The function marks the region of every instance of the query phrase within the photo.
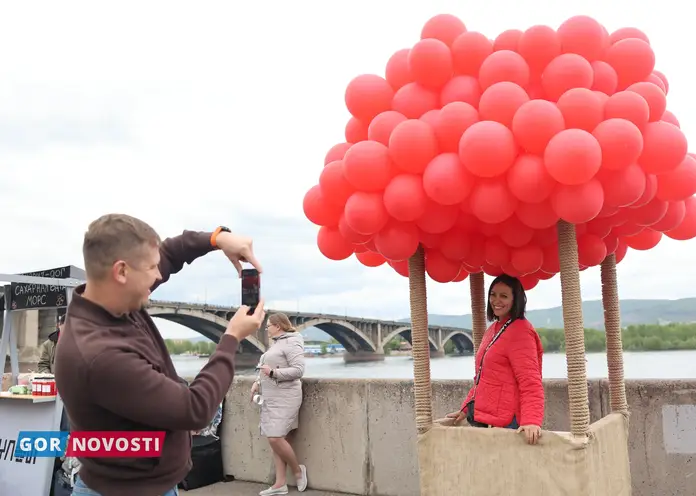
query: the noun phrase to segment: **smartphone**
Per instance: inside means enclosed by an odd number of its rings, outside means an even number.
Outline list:
[[[260,299],[260,273],[255,269],[242,269],[242,305],[246,305],[249,306],[249,314],[253,314]]]

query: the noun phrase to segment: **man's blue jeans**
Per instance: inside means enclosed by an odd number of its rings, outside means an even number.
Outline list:
[[[88,488],[79,476],[76,479],[75,484],[73,488],[72,496],[101,496],[101,494]],[[166,492],[162,496],[179,496],[178,488],[175,486],[174,488]]]

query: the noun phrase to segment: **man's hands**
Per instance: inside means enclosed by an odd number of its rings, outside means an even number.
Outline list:
[[[249,307],[245,305],[241,306],[229,322],[225,333],[233,336],[240,342],[252,334],[259,330],[263,323],[265,317],[264,300],[261,298],[253,314],[249,315]]]
[[[264,375],[269,376],[270,376],[271,369],[267,364],[266,366],[265,364],[260,367],[260,370]]]
[[[236,269],[241,278],[242,268],[241,262],[245,262],[249,263],[261,273],[263,269],[255,256],[253,250],[253,240],[249,237],[243,236],[228,232],[220,232],[216,239],[216,244],[223,252],[232,263]]]

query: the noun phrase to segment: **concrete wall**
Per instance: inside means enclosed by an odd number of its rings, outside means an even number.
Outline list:
[[[306,379],[304,383],[304,400],[300,416],[301,423],[292,440],[300,461],[308,466],[310,488],[364,495],[399,496],[415,496],[419,494],[416,453],[413,387],[412,381],[330,380]],[[696,380],[682,381],[627,381],[627,394],[632,414],[630,426],[630,453],[634,496],[678,495],[691,496],[696,493]],[[258,407],[249,401],[250,378],[237,378],[227,396],[223,435],[226,472],[241,480],[271,483],[274,473],[270,449],[258,431]],[[544,429],[569,430],[567,387],[565,380],[545,380],[547,403]],[[434,381],[433,386],[433,414],[437,419],[458,408],[472,381]],[[590,420],[595,421],[610,411],[607,381],[589,380]]]

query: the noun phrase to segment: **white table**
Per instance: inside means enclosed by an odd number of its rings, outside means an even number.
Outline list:
[[[15,459],[14,454],[17,438],[20,431],[59,431],[63,409],[63,404],[59,396],[49,397],[33,397],[29,395],[10,395],[0,392],[0,486],[3,495],[22,496],[48,496],[50,493],[54,468],[55,458],[47,457],[42,457],[27,459]]]

